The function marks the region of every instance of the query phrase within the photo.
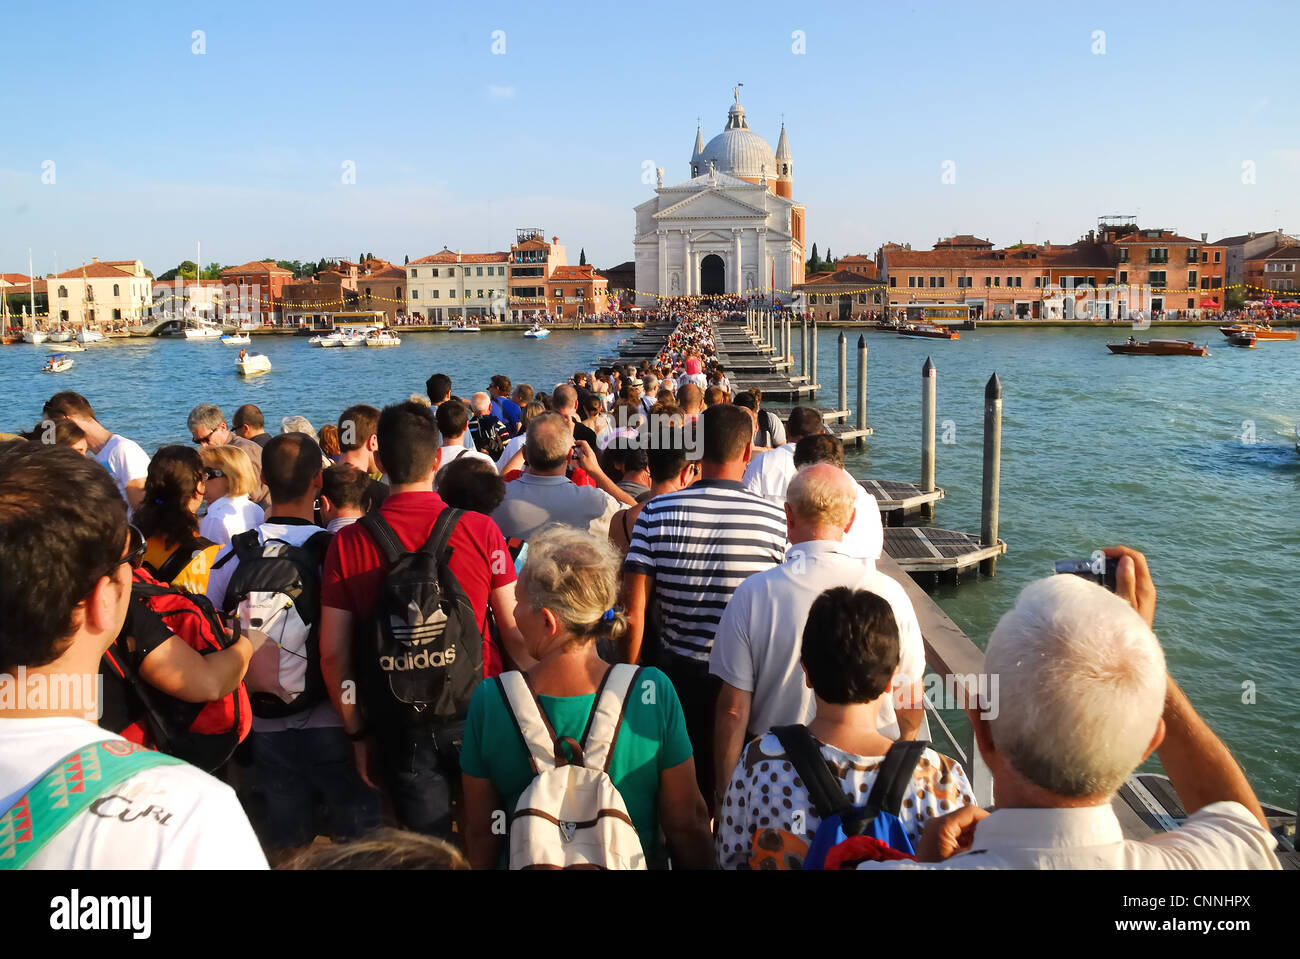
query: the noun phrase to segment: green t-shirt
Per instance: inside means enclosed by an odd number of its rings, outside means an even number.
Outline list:
[[[671,681],[659,669],[643,667],[630,693],[609,767],[610,779],[619,791],[648,858],[658,855],[658,799],[661,773],[684,762],[693,755],[681,706]],[[522,793],[534,779],[530,759],[497,683],[490,679],[477,687],[469,708],[460,759],[463,773],[492,781],[508,813],[512,814]],[[538,696],[557,737],[570,737],[580,742],[595,701],[595,693],[572,697]]]

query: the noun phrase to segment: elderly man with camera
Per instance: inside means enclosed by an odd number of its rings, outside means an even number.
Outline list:
[[[1105,869],[1279,869],[1275,842],[1251,786],[1229,751],[1197,713],[1169,673],[1153,627],[1156,592],[1144,555],[1124,546],[1103,551],[1117,561],[1114,593],[1076,576],[1058,575],[1030,584],[999,623],[988,643],[984,669],[999,677],[999,701],[991,719],[982,718],[979,708],[968,710],[980,751],[994,778],[995,812],[970,806],[929,822],[916,854],[935,868]],[[1141,841],[1125,839],[1111,804],[1124,780],[1155,751],[1189,816],[1179,828]],[[897,867],[899,863],[866,863],[862,868]]]

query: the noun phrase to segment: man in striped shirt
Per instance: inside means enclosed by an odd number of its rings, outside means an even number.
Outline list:
[[[738,585],[751,575],[781,564],[786,546],[786,524],[783,509],[745,490],[740,482],[751,454],[754,429],[750,412],[730,404],[718,404],[702,413],[702,478],[682,490],[654,497],[645,504],[635,525],[624,568],[623,600],[630,626],[622,651],[624,660],[637,663],[641,651],[647,601],[652,582],[662,621],[663,662],[657,664],[671,679],[682,703],[688,733],[700,761],[695,766],[703,796],[713,797],[712,752],[713,708],[718,682],[708,674],[708,666],[714,635],[724,609]]]

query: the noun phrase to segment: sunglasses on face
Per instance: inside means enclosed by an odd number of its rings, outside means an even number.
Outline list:
[[[195,444],[200,446],[209,445],[213,440],[215,433],[221,431],[222,428],[218,428],[201,437],[196,436],[192,438]]]
[[[133,568],[139,567],[147,550],[147,543],[143,534],[134,524],[128,524],[130,539],[127,553],[108,569],[102,576],[112,576],[121,564],[128,564]]]
[[[205,467],[204,474],[205,479],[210,480],[218,478],[223,478],[224,474],[222,470],[217,468]]]

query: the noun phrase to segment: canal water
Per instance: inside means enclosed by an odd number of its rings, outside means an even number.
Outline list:
[[[1128,335],[1125,329],[1015,329],[964,331],[959,342],[915,340],[869,331],[868,422],[876,431],[863,450],[848,449],[847,466],[859,477],[919,481],[921,368],[929,355],[938,369],[937,483],[948,493],[937,505],[935,526],[979,532],[983,397],[988,378],[996,371],[1005,389],[1000,537],[1010,545],[995,577],[938,589],[934,598],[980,646],[1022,587],[1049,572],[1055,559],[1086,558],[1098,547],[1123,542],[1148,554],[1159,591],[1156,627],[1176,679],[1241,762],[1262,799],[1295,808],[1300,772],[1296,728],[1300,713],[1300,467],[1293,430],[1300,421],[1300,342],[1262,343],[1255,351],[1232,348],[1214,328],[1151,334],[1194,338],[1211,346],[1208,358],[1110,356],[1104,343]],[[86,394],[107,427],[135,439],[151,452],[165,442],[188,442],[185,415],[197,401],[216,402],[229,416],[245,401],[261,407],[273,432],[282,417],[300,413],[319,426],[356,401],[381,405],[421,392],[431,372],[448,373],[459,396],[484,388],[497,371],[544,390],[613,351],[629,331],[555,332],[546,341],[525,340],[520,333],[406,334],[399,349],[317,349],[298,337],[257,337],[252,347],[270,356],[274,372],[247,380],[234,374],[235,349],[216,342],[131,339],[91,345],[67,374],[41,374],[46,347],[16,346],[0,349],[1,430],[28,428],[38,420],[43,400],[60,388]],[[836,403],[836,330],[822,328],[819,339],[820,406]],[[849,404],[855,403],[857,331],[849,331]]]

